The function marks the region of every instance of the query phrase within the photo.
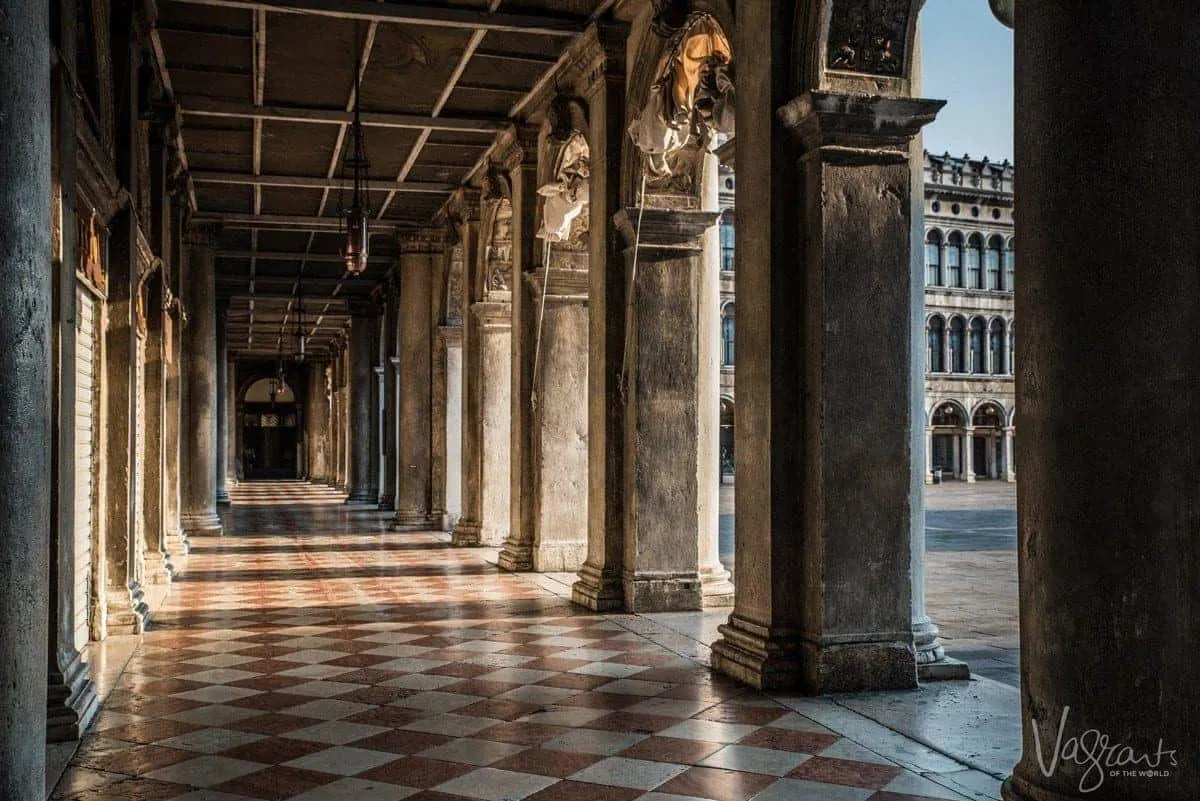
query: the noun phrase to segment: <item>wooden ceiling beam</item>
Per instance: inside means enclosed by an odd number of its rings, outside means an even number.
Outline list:
[[[374,0],[172,0],[172,2],[218,7],[313,15],[386,23],[507,32],[556,37],[571,37],[583,31],[588,18],[559,16],[521,12],[491,13],[469,8],[427,5],[397,0],[382,4]]]

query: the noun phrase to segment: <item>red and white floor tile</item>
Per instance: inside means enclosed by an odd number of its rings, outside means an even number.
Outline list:
[[[387,532],[382,515],[364,507],[344,506],[328,491],[291,483],[237,487],[226,537],[194,540],[186,571],[117,683],[54,794],[69,801],[400,801],[913,801],[963,798],[788,709],[666,649],[605,616],[588,614],[521,576],[501,572],[472,550],[450,548],[444,535]]]

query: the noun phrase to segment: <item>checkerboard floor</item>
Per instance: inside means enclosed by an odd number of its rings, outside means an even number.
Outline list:
[[[225,538],[195,539],[186,570],[111,693],[53,796],[74,801],[284,801],[697,801],[914,801],[962,798],[767,698],[681,657],[602,615],[587,614],[522,576],[501,572],[470,549],[451,549],[444,534],[387,532],[385,516],[366,507],[341,505],[329,491],[288,483],[237,486]]]

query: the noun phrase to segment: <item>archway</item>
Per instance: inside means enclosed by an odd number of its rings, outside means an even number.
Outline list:
[[[999,479],[1005,476],[1004,431],[1007,417],[1004,408],[996,401],[984,401],[978,405],[972,416],[973,433],[971,439],[973,475],[977,479]]]
[[[930,422],[931,432],[929,461],[935,482],[950,479],[966,480],[965,463],[965,455],[963,441],[965,436],[967,416],[963,406],[956,401],[945,401],[939,403],[932,412]]]
[[[299,408],[293,388],[284,380],[277,377],[255,379],[243,392],[241,402],[242,451],[241,456],[244,474],[247,479],[273,479],[296,478],[298,474]]]

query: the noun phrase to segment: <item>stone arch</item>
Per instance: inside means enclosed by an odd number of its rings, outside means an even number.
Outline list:
[[[932,427],[935,425],[934,420],[939,411],[948,406],[952,406],[955,413],[957,413],[962,425],[955,428],[967,425],[971,418],[968,414],[966,407],[961,401],[954,399],[940,399],[931,405],[927,414],[927,426]]]
[[[899,97],[913,96],[911,78],[918,13],[925,0],[822,0],[816,3],[797,2],[793,29],[797,38],[793,45],[793,72],[797,95],[809,90],[866,91],[872,94]]]
[[[996,429],[1003,429],[1007,423],[1009,416],[1005,406],[998,401],[990,398],[986,398],[976,403],[971,411],[970,423],[974,426],[983,425],[975,421],[979,419],[985,419],[992,418],[997,422]],[[994,410],[993,414],[987,410]]]
[[[664,3],[646,4],[646,16],[638,22],[643,32],[629,74],[626,113],[622,134],[624,145],[621,150],[622,201],[627,207],[636,205],[645,168],[641,152],[633,143],[628,129],[643,112],[673,56],[681,45],[683,36],[698,23],[705,20],[715,22],[732,48],[734,13],[730,0],[673,0]],[[647,197],[666,196],[647,204],[665,208],[699,208],[701,187],[702,148],[693,135],[672,161],[672,176],[666,180],[647,180]]]

